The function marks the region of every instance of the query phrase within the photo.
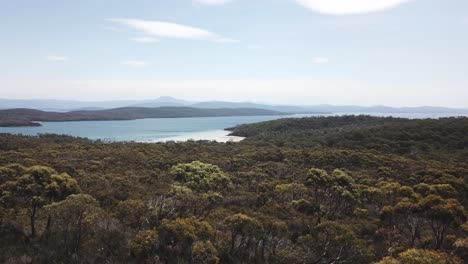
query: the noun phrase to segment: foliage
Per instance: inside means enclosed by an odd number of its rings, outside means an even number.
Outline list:
[[[193,190],[198,191],[205,192],[210,190],[215,191],[219,191],[226,190],[231,183],[230,179],[218,166],[210,164],[206,164],[198,161],[193,161],[195,162],[184,164],[179,164],[175,166],[171,169],[171,174],[175,175],[175,180],[183,183],[187,186]]]
[[[462,263],[459,258],[448,255],[448,254],[435,251],[428,250],[414,249],[410,249],[406,251],[399,254],[397,258],[393,258],[387,257],[380,261],[375,264],[424,264],[428,263],[435,264],[455,264]]]
[[[111,143],[57,135],[41,135],[34,137],[0,134],[0,263],[276,263],[467,263],[468,147],[468,118],[447,118],[435,120],[414,120],[358,116],[287,119],[243,126],[234,129],[234,134],[249,137],[241,143],[220,143],[205,141],[172,142],[151,144],[133,143]]]

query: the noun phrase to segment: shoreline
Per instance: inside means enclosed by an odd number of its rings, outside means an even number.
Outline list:
[[[187,135],[181,135],[170,137],[160,138],[156,139],[140,140],[134,142],[141,143],[164,143],[173,141],[176,142],[186,142],[191,140],[196,141],[213,141],[221,143],[235,142],[239,142],[244,141],[245,137],[234,136],[230,135],[231,131],[219,130],[213,130],[209,131],[203,131],[192,133],[187,133]]]

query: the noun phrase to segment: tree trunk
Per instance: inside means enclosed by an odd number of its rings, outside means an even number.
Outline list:
[[[34,206],[33,206],[31,211],[30,209],[30,222],[31,234],[31,238],[35,238],[36,236],[35,220],[36,212],[36,206]]]

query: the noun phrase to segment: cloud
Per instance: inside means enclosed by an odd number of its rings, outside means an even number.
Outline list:
[[[314,63],[317,64],[325,64],[329,62],[329,58],[321,57],[315,57],[313,60]]]
[[[325,14],[337,15],[360,14],[370,13],[374,12],[383,11],[397,6],[406,3],[412,0],[294,0],[305,7],[317,12]]]
[[[147,65],[148,64],[144,61],[136,60],[128,60],[121,63],[124,65],[125,65],[136,68],[146,67]]]
[[[140,32],[144,34],[149,38],[168,38],[177,39],[200,40],[206,40],[215,42],[226,43],[232,43],[238,41],[232,39],[223,37],[204,29],[168,22],[133,19],[128,19],[116,18],[114,19],[108,19],[109,21],[131,28]]]
[[[132,40],[137,42],[144,43],[152,43],[157,42],[160,40],[156,38],[146,37],[140,37],[138,38],[132,38]]]
[[[233,0],[194,0],[192,1],[200,4],[209,5],[223,5],[228,3],[232,1]]]
[[[463,18],[461,22],[463,25],[468,25],[468,18]]]
[[[50,56],[46,56],[45,59],[49,61],[68,61],[69,59],[69,58],[64,56],[48,55]]]

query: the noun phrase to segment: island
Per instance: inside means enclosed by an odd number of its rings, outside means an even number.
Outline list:
[[[1,120],[0,118],[0,127],[34,127],[41,126],[41,124],[37,122],[28,121],[22,120]]]
[[[159,107],[155,108],[137,107],[124,107],[104,110],[87,110],[64,112],[53,112],[22,108],[2,110],[0,110],[0,127],[40,126],[40,122],[55,122],[78,121],[100,121],[123,120],[132,120],[150,118],[183,118],[206,117],[250,116],[276,116],[287,115],[288,113],[264,109],[254,108],[216,108],[210,109],[187,107]]]

